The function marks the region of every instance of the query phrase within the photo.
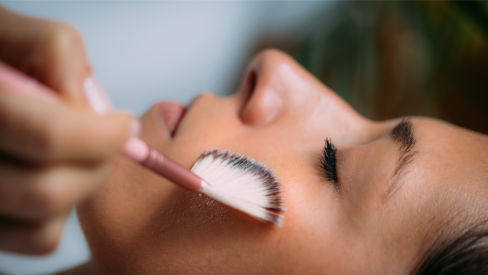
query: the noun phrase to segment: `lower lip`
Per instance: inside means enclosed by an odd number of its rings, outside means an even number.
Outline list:
[[[161,102],[157,104],[158,111],[159,109],[159,114],[162,119],[164,129],[170,136],[174,136],[177,130],[178,126],[180,122],[184,116],[186,110],[182,105],[176,102]]]

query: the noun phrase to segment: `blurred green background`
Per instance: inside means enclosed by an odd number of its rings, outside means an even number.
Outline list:
[[[300,38],[266,37],[258,48],[275,47],[287,51],[319,79],[335,91],[358,111],[366,117],[376,120],[380,120],[409,115],[435,117],[479,132],[488,133],[488,1],[411,1],[399,2],[395,1],[355,2],[344,1],[338,3],[326,12],[305,30]]]

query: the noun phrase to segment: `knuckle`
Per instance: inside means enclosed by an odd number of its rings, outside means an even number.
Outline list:
[[[27,239],[30,247],[28,249],[30,253],[40,255],[50,253],[54,251],[58,245],[61,237],[62,229],[62,224],[56,221],[52,221],[47,223],[41,224],[35,227]]]
[[[60,118],[53,115],[47,115],[43,120],[42,125],[38,125],[39,129],[37,132],[37,136],[32,137],[33,146],[43,158],[55,158],[59,150],[58,149],[61,141],[60,136]]]
[[[51,216],[64,210],[65,207],[69,207],[67,200],[69,196],[65,186],[68,179],[59,172],[47,172],[37,177],[38,179],[30,190],[30,194],[26,198],[25,204],[27,208],[31,210],[42,220]]]
[[[53,46],[58,48],[59,50],[59,47],[63,48],[75,44],[73,43],[78,43],[83,40],[82,39],[80,34],[75,28],[70,25],[66,24],[55,24],[50,34],[50,40]]]

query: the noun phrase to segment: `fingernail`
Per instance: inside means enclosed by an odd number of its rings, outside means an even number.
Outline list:
[[[109,112],[112,108],[109,100],[100,84],[91,76],[89,76],[84,80],[83,86],[86,98],[88,102],[91,107],[96,113],[101,115]]]
[[[146,143],[139,139],[135,138],[130,138],[125,144],[123,148],[123,153],[128,157],[139,162],[143,162],[147,157],[149,153],[149,149]]]
[[[129,138],[131,138],[138,137],[140,133],[141,129],[141,124],[139,120],[138,119],[134,119],[131,123],[130,127]]]

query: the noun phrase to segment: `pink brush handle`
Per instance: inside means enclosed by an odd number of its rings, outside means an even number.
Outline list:
[[[146,143],[138,138],[132,138],[124,144],[123,154],[156,173],[181,186],[193,192],[200,193],[202,189],[207,183],[188,169],[175,162],[161,153],[147,145]],[[0,91],[14,92],[27,95],[50,102],[59,102],[55,91],[18,71],[6,64],[0,60]]]
[[[197,193],[201,193],[203,187],[208,184],[198,176],[187,168],[177,163],[155,149],[150,147],[143,141],[137,138],[129,140],[124,147],[131,147],[131,150],[124,150],[125,154],[135,161],[148,168],[154,172],[179,185],[184,188]]]

